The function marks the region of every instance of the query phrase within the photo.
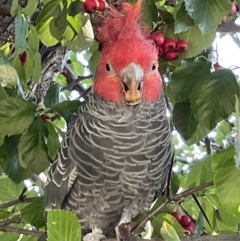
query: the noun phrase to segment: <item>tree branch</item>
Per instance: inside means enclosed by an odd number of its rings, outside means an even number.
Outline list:
[[[218,26],[217,32],[228,33],[233,33],[240,32],[240,25],[238,25],[234,22],[225,22],[227,23],[223,23]]]
[[[43,231],[31,230],[19,228],[14,227],[7,225],[0,225],[0,230],[1,232],[5,232],[16,233],[26,235],[36,236],[39,237],[45,233]]]
[[[210,235],[199,236],[195,236],[183,238],[181,238],[181,241],[238,241],[240,240],[240,236],[239,234],[235,234],[233,235],[218,235],[214,236]],[[129,241],[164,241],[166,240],[162,238],[150,239],[152,240],[147,239],[143,239],[138,237],[139,238],[131,237],[130,237]],[[106,239],[103,241],[117,241],[117,239]]]
[[[25,198],[21,200],[22,199],[17,199],[12,201],[8,201],[10,202],[0,204],[0,209],[8,208],[8,207],[16,205],[22,203],[28,203],[33,201],[38,197],[28,197],[30,198]]]
[[[158,208],[151,213],[141,222],[137,225],[136,225],[132,231],[137,231],[144,227],[147,221],[151,220],[155,215],[169,203],[173,201],[177,201],[184,197],[186,197],[196,192],[204,189],[213,185],[214,184],[213,181],[212,182],[206,183],[201,185],[197,187],[191,188],[179,194],[178,194],[171,198],[167,198]]]

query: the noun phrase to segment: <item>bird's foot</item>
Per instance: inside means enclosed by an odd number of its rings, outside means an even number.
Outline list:
[[[127,222],[129,223],[125,223],[119,224],[119,225],[115,227],[115,230],[117,238],[118,241],[128,241],[131,233],[132,228],[132,224],[134,223],[131,222]]]
[[[91,233],[86,234],[83,238],[83,241],[98,241],[102,240],[106,238],[102,233],[102,230],[96,227],[94,228],[93,228]]]

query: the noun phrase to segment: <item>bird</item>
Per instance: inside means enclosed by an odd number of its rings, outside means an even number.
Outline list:
[[[98,28],[98,40],[101,45],[101,52],[98,66],[95,74],[92,88],[85,104],[80,106],[77,112],[68,124],[67,130],[49,171],[45,188],[45,210],[60,209],[70,210],[76,214],[81,225],[84,236],[83,241],[99,240],[115,235],[119,241],[127,240],[130,234],[130,230],[122,231],[123,225],[131,223],[132,218],[142,212],[148,211],[153,201],[165,188],[173,153],[172,148],[171,133],[166,113],[166,105],[163,94],[162,78],[158,70],[158,50],[153,40],[150,39],[150,31],[140,21],[142,0],[138,0],[136,4],[123,3],[121,12],[112,6],[109,13]]]

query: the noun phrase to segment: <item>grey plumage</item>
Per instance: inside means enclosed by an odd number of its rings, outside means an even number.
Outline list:
[[[98,97],[95,93],[91,93],[88,102],[79,108],[78,113],[69,124],[67,132],[50,170],[45,190],[46,202],[46,210],[57,208],[70,209],[77,214],[85,232],[94,227],[102,228],[104,235],[110,235],[119,221],[123,209],[127,210],[132,217],[149,208],[157,191],[162,191],[166,183],[172,154],[170,132],[165,113],[165,104],[162,96],[155,104],[143,100],[139,105],[130,106],[123,103],[121,107],[112,102],[107,102]]]

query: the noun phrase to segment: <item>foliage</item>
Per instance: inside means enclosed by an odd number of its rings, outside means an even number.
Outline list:
[[[239,154],[240,150],[239,141],[239,82],[231,69],[214,69],[211,46],[215,38],[218,25],[231,8],[230,0],[179,0],[174,7],[166,5],[165,0],[150,0],[144,2],[142,18],[151,28],[161,30],[166,37],[185,40],[188,44],[188,51],[182,54],[178,60],[169,62],[160,57],[159,61],[160,65],[159,70],[166,80],[165,92],[170,106],[170,122],[173,128],[173,139],[175,151],[175,162],[173,170],[171,195],[173,199],[160,208],[159,207],[163,202],[163,196],[157,200],[151,211],[159,209],[151,222],[153,230],[147,230],[146,237],[162,237],[168,240],[176,240],[185,235],[185,230],[169,213],[175,210],[189,215],[195,222],[195,234],[237,233],[240,220],[240,198],[239,189],[240,183]],[[37,83],[41,83],[42,57],[38,47],[43,44],[48,48],[57,44],[63,45],[69,50],[65,57],[69,68],[78,76],[84,76],[95,72],[100,54],[97,43],[94,39],[89,16],[83,12],[82,2],[78,0],[29,0],[25,7],[18,6],[18,0],[13,0],[10,13],[15,20],[15,42],[7,41],[0,49],[0,186],[0,227],[9,221],[20,217],[20,221],[11,223],[12,228],[32,230],[33,236],[7,233],[0,233],[0,240],[36,240],[35,228],[44,231],[45,227],[43,190],[41,180],[51,163],[59,147],[61,138],[66,130],[66,125],[82,103],[81,99],[75,98],[69,90],[66,76],[63,72],[54,77],[54,82],[48,90],[41,103],[34,103],[27,98],[27,94],[32,91],[27,84],[29,80]],[[56,210],[49,213],[47,223],[50,240],[79,240],[81,236],[80,228],[76,216],[70,212]],[[93,83],[90,76],[82,81],[87,87]],[[36,22],[32,20],[35,13],[37,14]],[[201,187],[196,192],[190,191],[197,187]],[[206,183],[210,183],[207,188],[202,188]],[[135,220],[144,220],[143,215]],[[177,195],[185,191],[183,196]]]

